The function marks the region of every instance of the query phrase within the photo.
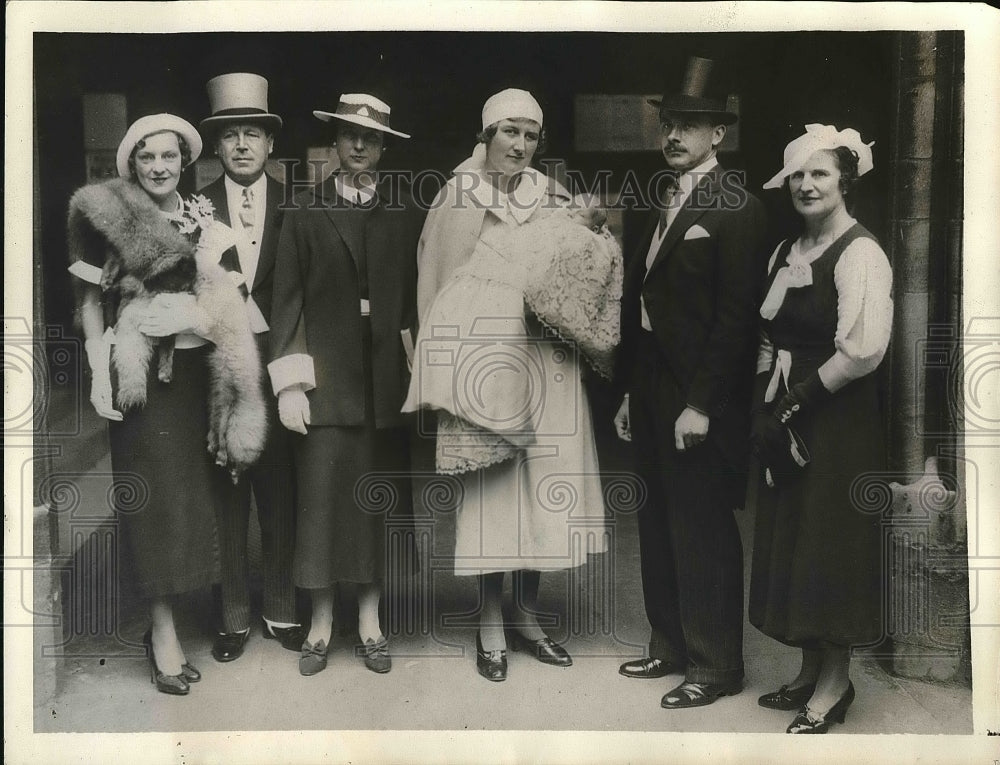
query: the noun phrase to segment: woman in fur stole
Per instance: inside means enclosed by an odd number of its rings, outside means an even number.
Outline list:
[[[549,318],[572,315],[572,306],[563,306],[546,318],[546,309],[556,307],[551,297],[570,295],[565,268],[587,270],[602,260],[607,276],[616,272],[606,237],[587,229],[601,224],[594,210],[566,211],[572,200],[567,191],[528,165],[543,139],[541,108],[529,92],[509,88],[489,98],[484,106],[478,146],[441,191],[426,219],[418,252],[418,307],[421,323],[410,390],[403,410],[438,409],[438,472],[460,473],[461,495],[456,521],[455,574],[478,577],[482,601],[477,640],[477,671],[493,682],[507,678],[507,638],[544,663],[565,668],[573,664],[569,653],[545,634],[538,620],[537,603],[541,571],[565,569],[585,564],[589,552],[605,552],[604,505],[588,400],[582,381],[581,344],[563,341],[565,325]],[[504,574],[512,571],[513,621],[507,635],[501,606]],[[611,277],[603,282],[595,266],[589,276],[602,284],[591,297],[595,308],[605,300],[617,304]],[[587,278],[574,279],[577,300],[585,301]],[[608,344],[588,359],[600,368]],[[620,296],[621,265],[618,253],[617,288]]]
[[[115,505],[133,587],[151,602],[151,627],[146,636],[152,680],[159,691],[183,696],[201,675],[188,661],[175,630],[171,597],[214,582],[214,513],[212,506],[230,487],[225,465],[235,475],[259,456],[266,422],[260,367],[244,303],[236,283],[220,262],[231,243],[231,230],[212,221],[210,206],[203,198],[184,201],[176,191],[181,171],[198,157],[203,143],[193,126],[172,114],[143,116],[129,128],[116,153],[119,178],[79,189],[71,199],[68,228],[71,273],[79,279],[80,315],[92,376],[91,403],[109,422]],[[152,363],[158,345],[160,359]]]

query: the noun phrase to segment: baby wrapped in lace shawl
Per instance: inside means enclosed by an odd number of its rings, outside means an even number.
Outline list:
[[[610,377],[619,336],[623,269],[621,251],[605,225],[606,213],[597,206],[581,205],[558,209],[516,228],[497,226],[483,234],[468,262],[454,272],[433,302],[418,337],[414,371],[404,412],[424,408],[438,409],[437,472],[459,474],[510,459],[535,440],[540,395],[544,395],[544,353],[552,351],[553,338],[541,339],[525,316],[526,309],[564,343],[573,347],[600,376]]]

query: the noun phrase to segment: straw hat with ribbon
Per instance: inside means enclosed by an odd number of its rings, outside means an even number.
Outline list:
[[[386,103],[371,95],[359,93],[341,95],[335,112],[314,110],[313,115],[319,119],[325,121],[335,119],[348,122],[403,138],[410,138],[410,135],[393,129],[389,126],[390,108]]]

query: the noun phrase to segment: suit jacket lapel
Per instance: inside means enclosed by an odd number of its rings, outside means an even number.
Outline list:
[[[337,194],[333,174],[322,184],[322,200],[331,200],[324,209],[325,214],[332,224],[345,244],[357,269],[362,245],[364,224],[362,216],[350,214],[351,206]]]
[[[274,267],[278,237],[280,228],[280,215],[279,206],[282,202],[284,186],[267,175],[267,184],[265,218],[262,233],[259,257],[253,287],[256,288]]]
[[[662,263],[681,237],[714,203],[715,197],[719,194],[718,174],[719,166],[710,171],[692,191],[675,217],[662,242],[655,258],[649,269],[649,274]]]
[[[199,192],[207,197],[214,207],[215,217],[226,226],[230,226],[230,221],[229,210],[224,179],[224,175],[206,186]]]

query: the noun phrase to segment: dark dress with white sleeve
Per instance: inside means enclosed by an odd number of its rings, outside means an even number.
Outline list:
[[[852,220],[831,245],[802,252],[797,241],[780,244],[768,276],[770,289],[762,307],[765,337],[757,372],[767,371],[771,384],[764,400],[776,402],[787,389],[820,369],[824,384],[834,393],[795,425],[810,453],[812,462],[799,474],[776,477],[774,488],[761,480],[758,496],[749,602],[749,620],[757,629],[786,644],[809,647],[819,640],[850,646],[872,643],[881,636],[882,585],[881,518],[859,495],[866,473],[885,469],[885,449],[876,370],[887,348],[892,323],[891,270],[885,254],[868,231]]]

